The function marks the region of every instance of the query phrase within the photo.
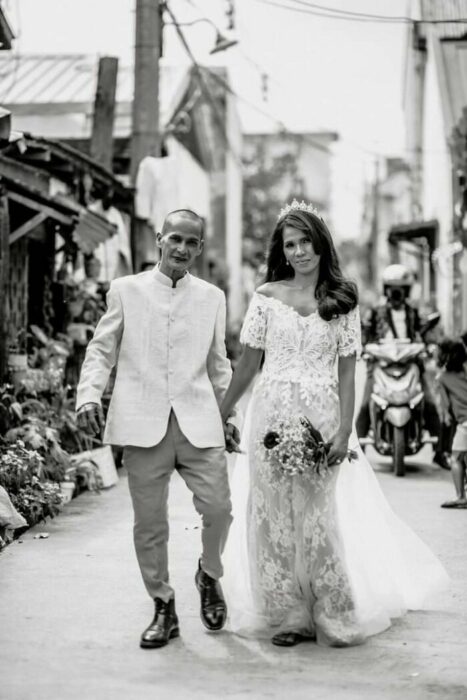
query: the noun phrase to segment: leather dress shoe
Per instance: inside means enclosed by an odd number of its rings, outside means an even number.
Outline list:
[[[143,648],[159,648],[168,644],[169,640],[179,636],[179,627],[178,618],[175,611],[175,602],[173,598],[167,602],[155,597],[155,613],[153,621],[144,631],[141,637],[140,646]]]
[[[227,617],[227,608],[220,583],[202,570],[200,564],[195,576],[195,583],[200,594],[201,606],[200,614],[202,622],[209,631],[216,631],[224,627]]]
[[[304,636],[297,633],[291,632],[285,632],[283,633],[279,633],[272,637],[271,641],[274,645],[287,647],[294,646],[299,643],[305,641],[307,638]]]
[[[435,452],[433,458],[433,462],[439,466],[443,469],[447,470],[451,470],[450,458],[450,454],[445,452]]]

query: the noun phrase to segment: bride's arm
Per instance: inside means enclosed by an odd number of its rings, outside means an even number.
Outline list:
[[[344,356],[338,359],[338,386],[340,405],[340,423],[339,428],[332,442],[331,448],[328,455],[328,461],[329,465],[343,461],[347,454],[349,437],[352,431],[352,427],[355,403],[355,377],[356,355]]]
[[[222,401],[220,409],[223,421],[225,421],[230,414],[233,408],[244,393],[258,371],[263,353],[263,349],[258,349],[245,345],[241,356],[233,375],[226,393]]]
[[[340,357],[338,361],[338,378],[339,388],[340,410],[340,429],[349,436],[351,435],[355,404],[355,379],[356,359],[355,355],[344,357]]]

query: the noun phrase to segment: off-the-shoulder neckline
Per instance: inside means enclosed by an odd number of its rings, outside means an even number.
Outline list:
[[[318,310],[317,309],[306,315],[301,314],[296,308],[288,304],[277,298],[272,296],[267,296],[255,290],[255,295],[263,300],[274,301],[278,303],[281,306],[295,314],[302,319],[308,319],[317,314]]]

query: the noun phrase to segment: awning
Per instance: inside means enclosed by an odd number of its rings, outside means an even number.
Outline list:
[[[426,241],[431,251],[437,247],[439,231],[439,225],[437,220],[428,220],[430,221],[413,222],[406,224],[398,225],[391,227],[388,236],[388,240],[389,244],[396,245],[401,241],[409,241],[415,244],[419,241]]]
[[[81,213],[79,221],[73,232],[73,239],[81,251],[85,254],[89,254],[93,252],[97,246],[104,242],[109,238],[117,233],[116,227],[101,216],[85,208]]]
[[[62,195],[49,196],[45,190],[46,184],[43,176],[31,181],[31,170],[35,175],[34,170],[19,163],[14,163],[16,169],[14,173],[18,177],[18,172],[23,168],[25,178],[21,181],[12,177],[13,173],[8,159],[0,159],[0,180],[6,189],[6,195],[10,202],[21,207],[29,216],[25,215],[20,225],[10,232],[9,239],[11,245],[31,233],[49,218],[60,225],[63,235],[69,234],[80,249],[86,254],[90,253],[101,243],[116,233],[116,227],[100,215],[90,211],[69,198]],[[9,170],[7,175],[4,170]]]

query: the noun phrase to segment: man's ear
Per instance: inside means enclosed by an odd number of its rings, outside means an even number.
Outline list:
[[[202,252],[204,248],[204,239],[201,239],[199,243],[199,247],[198,249],[197,256],[199,256]]]
[[[160,248],[161,248],[161,243],[162,233],[160,232],[156,232],[156,246]]]

